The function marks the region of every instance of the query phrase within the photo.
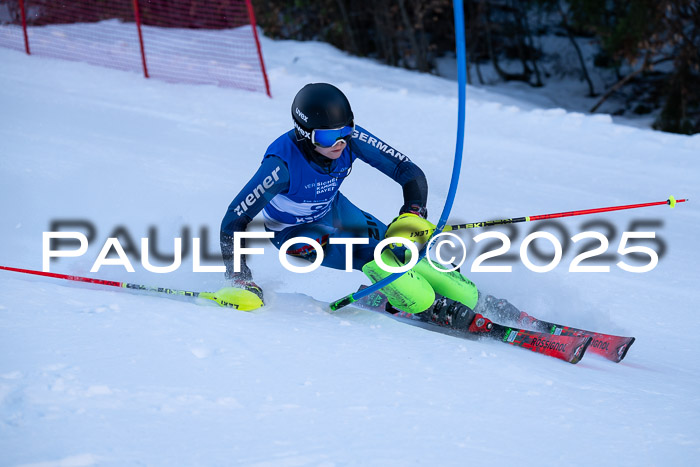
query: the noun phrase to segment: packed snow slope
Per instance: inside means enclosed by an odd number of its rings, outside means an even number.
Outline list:
[[[462,234],[470,249],[463,271],[484,291],[506,298],[531,314],[565,324],[638,338],[624,361],[617,365],[589,353],[577,366],[495,342],[465,340],[406,325],[380,315],[349,307],[331,315],[326,304],[368,282],[361,273],[323,270],[298,275],[283,269],[271,244],[249,261],[268,305],[248,314],[212,304],[0,271],[0,465],[285,465],[592,465],[689,465],[700,456],[700,352],[698,306],[700,213],[693,201],[670,209],[662,207],[564,219],[546,228],[562,241],[588,229],[609,236],[608,258],[593,264],[610,266],[610,272],[568,272],[582,245],[570,245],[558,267],[547,273],[531,272],[517,256],[525,234],[540,229],[534,222],[509,231],[512,259],[492,265],[512,265],[512,273],[469,272],[482,245],[471,240],[480,230]],[[42,233],[55,221],[82,220],[96,228],[86,255],[52,261],[50,271],[189,290],[215,290],[226,284],[221,273],[192,272],[191,236],[208,239],[208,254],[216,254],[219,224],[229,203],[256,169],[268,144],[291,127],[290,104],[295,92],[308,82],[331,82],[347,93],[359,123],[413,159],[428,174],[430,218],[436,222],[445,202],[453,162],[458,90],[453,81],[391,68],[319,44],[262,40],[274,98],[234,89],[172,84],[144,79],[136,74],[0,50],[0,265],[42,269]],[[610,118],[546,109],[469,86],[464,163],[450,223],[470,222],[695,196],[700,178],[700,138],[660,133],[614,124]],[[151,274],[130,254],[135,273],[111,264],[89,272],[107,238],[119,229],[140,253],[140,237],[150,237],[160,252],[173,254],[173,238],[182,237],[190,249],[177,272]],[[359,160],[341,189],[353,202],[389,223],[402,203],[401,188]],[[635,230],[654,231],[658,242],[643,243],[662,254],[657,267],[646,273],[623,272],[615,263],[645,264],[617,253],[621,237],[634,220],[648,222]]]

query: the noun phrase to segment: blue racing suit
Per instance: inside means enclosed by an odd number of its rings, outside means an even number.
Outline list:
[[[404,212],[418,208],[425,210],[428,192],[425,174],[409,158],[361,127],[356,126],[352,138],[338,159],[333,160],[316,153],[307,140],[298,141],[294,129],[280,136],[268,148],[256,173],[230,204],[221,224],[221,246],[227,277],[248,280],[253,278],[247,265],[242,260],[240,273],[233,270],[233,233],[245,231],[248,223],[262,211],[266,230],[276,233],[271,242],[278,248],[288,239],[302,236],[314,239],[322,245],[324,250],[323,266],[345,270],[345,244],[329,244],[328,238],[351,237],[369,238],[369,245],[353,245],[353,269],[360,270],[364,264],[373,260],[374,247],[384,238],[387,226],[371,214],[361,210],[340,193],[339,189],[344,179],[350,174],[353,162],[358,158],[387,175],[403,187],[404,203],[399,212]],[[287,250],[287,254],[314,260],[315,251],[307,244],[294,244]]]

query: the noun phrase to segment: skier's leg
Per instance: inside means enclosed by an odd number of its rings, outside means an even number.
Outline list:
[[[387,226],[373,215],[360,209],[347,199],[342,193],[337,193],[332,212],[332,225],[347,237],[368,238],[372,247],[384,239],[387,230]]]
[[[447,271],[438,264],[432,263],[439,269],[435,269],[425,257],[412,269],[428,281],[437,294],[459,302],[473,309],[477,303],[479,293],[474,283],[457,271]]]
[[[363,266],[374,260],[374,251],[379,242],[383,240],[387,229],[386,225],[370,213],[360,209],[348,200],[342,193],[338,193],[332,211],[332,225],[336,229],[334,237],[339,238],[366,238],[368,243],[364,245],[352,245],[352,268],[356,270],[362,270]],[[336,256],[342,259],[343,269],[346,259],[346,245],[341,244],[329,245],[328,256]]]
[[[322,246],[324,255],[323,266],[335,269],[346,269],[346,244],[333,244],[329,242],[329,238],[368,238],[368,244],[362,245],[352,245],[352,269],[361,270],[364,265],[373,259],[374,250],[376,246],[384,237],[386,226],[374,216],[358,208],[339,192],[328,215],[315,222],[292,226],[276,233],[271,242],[278,248],[289,239],[297,237],[307,237],[313,239]],[[292,256],[300,257],[311,262],[315,261],[318,253],[306,243],[300,242],[288,247],[286,253]]]
[[[439,271],[433,268],[424,257],[413,269],[429,282],[437,294],[464,304],[474,311],[496,322],[512,321],[520,322],[525,315],[518,309],[505,299],[499,299],[491,295],[480,292],[472,282],[460,273],[456,271]],[[439,268],[438,264],[434,265]]]
[[[437,264],[431,265],[427,258],[423,258],[412,270],[427,280],[437,294],[462,303],[472,309],[477,305],[478,291],[474,283],[457,271],[449,271]],[[399,216],[389,227],[386,235],[404,238],[411,241],[426,242],[435,226],[425,219],[418,216],[405,215],[406,217]],[[411,255],[410,250],[404,251],[403,249],[393,251],[399,259],[405,259],[404,264],[410,260]]]
[[[425,257],[413,269],[430,283],[437,294],[466,305],[476,313],[483,315],[496,322],[513,321],[521,322],[527,316],[505,299],[499,299],[491,295],[480,292],[474,283],[457,271],[438,270],[443,268],[438,264],[433,263],[434,268]]]
[[[388,299],[389,303],[397,312],[401,311],[416,314],[420,320],[463,331],[476,332],[483,332],[488,321],[483,319],[475,320],[476,314],[471,307],[458,300],[435,293],[429,281],[414,268],[393,282],[381,289]],[[454,275],[450,278],[437,276],[438,274],[446,275],[451,273],[434,271],[436,275],[424,269],[441,289],[472,304],[476,302],[476,289],[473,284],[460,275]],[[379,267],[373,260],[363,267],[363,271],[374,283],[391,274]],[[389,266],[401,266],[403,263],[397,259],[391,250],[385,250],[381,256],[383,261]]]
[[[381,289],[381,290],[387,297],[390,304],[398,310],[410,313],[419,313],[424,311],[430,307],[435,302],[435,293],[429,283],[420,275],[411,270]],[[362,269],[366,276],[374,283],[392,274],[386,271],[377,264],[375,260],[366,263]],[[382,260],[387,266],[398,267],[402,265],[396,258],[391,250],[386,249],[381,255]]]
[[[327,247],[329,238],[336,231],[331,226],[320,222],[302,224],[286,228],[282,231],[276,232],[274,238],[270,239],[274,246],[279,249],[287,240],[299,237],[305,237],[316,241],[321,246],[324,251],[324,264],[326,261],[325,251]],[[315,262],[318,253],[310,244],[303,242],[298,242],[287,246],[286,251],[287,255],[301,258],[311,262]]]

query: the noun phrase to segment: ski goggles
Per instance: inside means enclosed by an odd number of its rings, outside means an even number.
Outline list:
[[[311,133],[311,140],[314,145],[325,148],[333,147],[341,141],[343,141],[347,144],[352,136],[354,129],[354,125],[350,125],[335,129],[314,129]]]

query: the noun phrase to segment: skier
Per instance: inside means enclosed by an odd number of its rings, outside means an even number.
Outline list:
[[[239,272],[234,270],[233,255],[233,232],[243,232],[254,217],[262,211],[266,230],[275,233],[271,241],[278,249],[288,238],[309,237],[321,244],[324,252],[322,266],[345,270],[346,245],[329,243],[329,238],[360,237],[370,240],[367,245],[353,245],[352,268],[363,271],[374,283],[389,275],[373,259],[375,246],[386,237],[404,236],[415,231],[431,231],[435,227],[426,219],[428,188],[424,172],[405,155],[354,122],[354,116],[348,99],[338,88],[325,82],[305,85],[294,98],[291,109],[294,128],[277,138],[266,150],[258,170],[231,203],[222,221],[220,243],[227,277],[234,287],[252,292],[263,300],[263,290],[253,281],[252,272],[242,256]],[[511,313],[519,313],[507,302],[480,295],[475,285],[458,272],[437,271],[423,258],[412,270],[382,289],[395,309],[412,313],[430,312],[422,316],[452,327],[461,328],[468,326],[478,302],[481,314],[508,306],[512,307]],[[349,174],[355,159],[360,159],[388,176],[402,187],[404,202],[398,211],[398,216],[388,227],[373,215],[358,208],[339,191],[340,185]],[[385,249],[380,256],[387,265],[400,266],[409,260],[410,251],[403,248]],[[296,244],[287,249],[286,254],[314,261],[317,252],[307,244]]]

